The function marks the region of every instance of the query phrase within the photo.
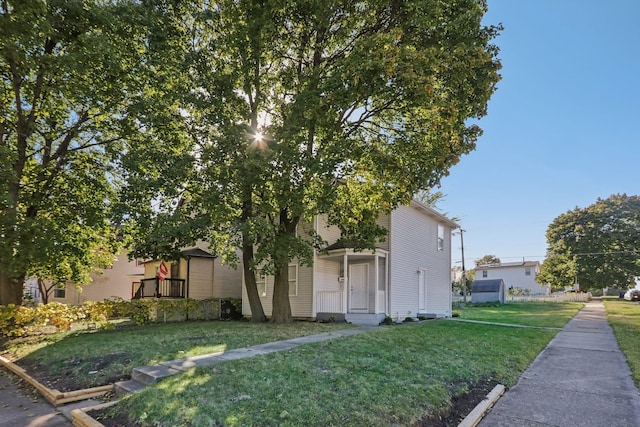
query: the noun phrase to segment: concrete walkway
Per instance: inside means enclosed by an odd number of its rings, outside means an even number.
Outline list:
[[[539,355],[511,389],[501,398],[480,423],[480,427],[542,427],[546,426],[615,427],[640,427],[640,392],[634,383],[625,357],[622,353],[607,321],[604,306],[601,301],[591,301],[575,315]]]
[[[121,395],[127,393],[136,392],[167,377],[181,373],[195,367],[209,366],[232,360],[242,359],[291,349],[300,345],[359,334],[379,327],[377,326],[362,326],[355,328],[338,330],[330,332],[300,337],[279,341],[256,345],[250,347],[234,349],[217,353],[195,356],[187,358],[169,361],[155,365],[133,368],[131,380],[115,383],[116,394]]]
[[[240,348],[213,354],[209,354],[165,362],[157,365],[135,368],[132,374],[133,380],[120,383],[121,391],[136,391],[165,377],[177,374],[196,366],[205,366],[220,363],[225,361],[251,357],[290,349],[303,344],[323,341],[358,334],[378,327],[363,326],[358,328],[344,329],[335,331],[262,344],[250,347]],[[25,392],[15,385],[16,376],[0,368],[0,427],[61,427],[71,426],[71,414],[72,409],[87,407],[101,403],[99,400],[91,399],[61,406],[56,408],[50,404],[34,390]]]
[[[0,427],[63,427],[72,426],[71,422],[50,404],[34,389],[21,390],[14,382],[18,378],[5,370],[0,368]]]

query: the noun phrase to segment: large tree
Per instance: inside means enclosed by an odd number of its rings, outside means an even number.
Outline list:
[[[585,208],[576,208],[557,217],[549,226],[547,231],[548,253],[542,269],[548,282],[565,285],[573,283],[572,279],[580,284],[581,289],[598,289],[611,286],[626,288],[634,283],[634,278],[640,275],[640,197],[623,194],[616,194],[604,199],[599,199],[593,204]]]
[[[91,269],[110,264],[121,240],[116,238],[119,231],[110,220],[111,208],[120,180],[114,155],[125,150],[124,142],[128,134],[140,134],[146,119],[139,112],[152,65],[142,54],[154,45],[145,25],[152,13],[165,7],[148,7],[140,2],[100,0],[0,0],[0,304],[21,303],[23,282],[28,275],[57,282],[87,283]],[[136,120],[130,120],[132,110],[136,110]]]
[[[500,264],[501,262],[500,258],[499,258],[494,255],[487,255],[475,260],[475,262],[476,267],[477,267],[481,265],[485,265]]]
[[[226,0],[212,8],[206,3],[189,19],[193,36],[193,54],[188,65],[194,86],[184,100],[185,118],[190,126],[197,174],[180,182],[186,213],[174,214],[200,224],[208,240],[223,253],[223,247],[242,249],[245,279],[253,316],[262,317],[254,274],[257,269],[275,276],[272,322],[291,322],[291,310],[288,295],[288,264],[294,260],[311,263],[314,245],[320,248],[318,240],[300,231],[298,226],[324,212],[345,237],[362,248],[371,247],[386,232],[375,224],[378,215],[410,200],[418,191],[433,188],[462,155],[473,150],[481,130],[472,120],[486,115],[486,106],[498,80],[497,48],[490,43],[500,29],[481,25],[487,2],[478,0],[446,1],[290,1]]]

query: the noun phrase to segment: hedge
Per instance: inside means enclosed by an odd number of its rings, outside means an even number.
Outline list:
[[[39,304],[33,307],[10,305],[0,306],[0,335],[8,337],[17,337],[40,333],[47,327],[55,327],[55,332],[62,332],[70,329],[73,323],[90,323],[98,327],[111,328],[110,319],[128,318],[137,325],[167,321],[181,321],[189,319],[215,320],[220,319],[241,319],[241,299],[208,299],[204,300],[184,299],[137,299],[129,301],[119,298],[115,298],[97,302],[88,302],[78,306],[53,302],[46,304]]]

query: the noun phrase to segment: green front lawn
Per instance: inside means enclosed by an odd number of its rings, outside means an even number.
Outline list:
[[[143,426],[300,426],[373,426],[410,425],[425,416],[441,413],[450,405],[453,396],[461,394],[481,380],[494,380],[510,387],[557,332],[553,330],[517,328],[439,320],[383,328],[355,336],[302,346],[289,351],[225,363],[206,368],[194,369],[183,375],[172,377],[135,395],[126,396],[111,410],[116,414],[127,414],[131,424],[138,423]],[[562,327],[583,304],[509,304],[498,308],[473,308],[471,317],[499,322]]]
[[[608,297],[603,299],[606,309],[608,321],[613,330],[619,345],[626,357],[633,374],[634,380],[637,386],[640,387],[640,347],[639,343],[640,335],[640,303],[628,301],[614,297]]]
[[[458,315],[462,319],[501,323],[513,324],[529,326],[562,328],[584,305],[583,303],[573,302],[560,303],[548,302],[530,302],[526,303],[511,303],[499,305],[494,307],[488,306],[470,306],[460,309],[454,310],[454,315]]]
[[[108,330],[69,332],[12,339],[5,341],[0,352],[15,359],[16,363],[38,373],[37,377],[45,376],[50,380],[56,377],[72,378],[75,385],[63,388],[79,389],[107,384],[128,376],[133,368],[186,357],[218,352],[226,350],[352,327],[344,324],[326,324],[307,322],[296,322],[290,325],[254,324],[247,322],[210,321],[206,322],[186,322],[124,327]]]

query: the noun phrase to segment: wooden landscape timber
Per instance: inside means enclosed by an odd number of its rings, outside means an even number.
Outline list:
[[[62,392],[58,390],[48,388],[29,375],[25,370],[4,357],[0,356],[0,364],[29,383],[41,393],[45,399],[55,406],[77,401],[84,400],[100,396],[113,390],[113,385],[106,385],[80,390],[66,392]]]

